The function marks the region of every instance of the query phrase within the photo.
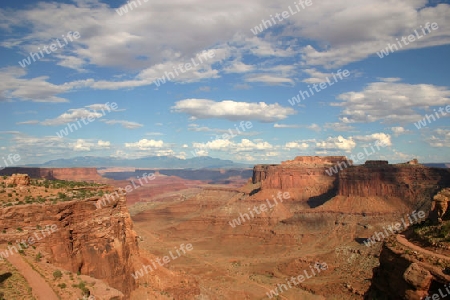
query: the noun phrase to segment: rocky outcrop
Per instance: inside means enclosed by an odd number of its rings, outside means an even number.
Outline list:
[[[402,200],[405,205],[416,208],[417,204],[430,203],[430,199],[440,188],[450,187],[450,169],[429,168],[419,164],[398,164],[392,165],[385,161],[368,161],[363,165],[353,166],[351,160],[347,160],[345,156],[327,156],[323,157],[313,156],[300,156],[292,160],[283,162],[279,165],[256,165],[253,170],[252,184],[259,184],[261,191],[281,190],[292,192],[292,200],[298,200],[302,201],[310,199],[312,206],[320,205],[335,196],[349,198],[360,197],[397,198]],[[332,168],[336,172],[329,172]]]
[[[337,177],[336,173],[330,177],[326,172],[329,168],[341,162],[351,163],[343,156],[320,157],[316,156],[302,156],[294,158],[294,160],[282,162],[282,165],[256,165],[253,171],[252,184],[260,183],[261,190],[280,190],[292,192],[293,199],[302,201],[315,197],[323,195],[334,196],[337,185],[336,181]]]
[[[366,166],[386,166],[390,163],[388,161],[380,160],[368,160],[363,164]]]
[[[416,159],[412,159],[414,160],[407,161],[406,164],[414,165],[418,165],[419,163],[420,162]]]
[[[37,178],[56,179],[63,180],[82,181],[86,181],[90,182],[95,181],[99,181],[103,178],[97,173],[97,168],[29,168],[14,167],[10,168],[6,168],[0,171],[0,176],[10,176],[16,173],[28,174],[32,178]]]
[[[261,182],[261,190],[271,190],[296,191],[295,197],[293,193],[293,199],[302,201],[317,196],[329,193],[330,191],[334,191],[336,186],[335,182],[336,178],[335,176],[327,176],[325,173],[325,167],[304,167],[298,168],[279,166],[266,166],[260,165],[254,167],[253,183]]]
[[[133,230],[133,224],[127,209],[125,196],[120,196],[97,210],[95,203],[100,199],[94,198],[78,201],[61,202],[53,205],[41,204],[20,205],[11,207],[3,208],[0,217],[0,228],[4,230],[4,234],[0,234],[0,243],[12,242],[17,247],[15,240],[23,240],[28,241],[31,236],[34,240],[34,246],[45,254],[51,263],[57,266],[74,272],[100,279],[127,295],[137,286],[131,275],[135,271],[134,260],[138,258],[139,254],[136,234]]]
[[[450,186],[450,170],[438,168],[430,168],[419,165],[408,165],[404,164],[398,165],[389,165],[367,164],[359,166],[353,166],[339,172],[338,179],[338,195],[349,197],[355,196],[362,197],[397,197],[402,199],[409,204],[414,204],[423,199],[430,199],[438,191],[442,188]]]
[[[439,294],[439,290],[447,294],[444,288],[445,284],[450,282],[450,276],[444,273],[441,265],[450,264],[450,257],[435,257],[433,253],[429,253],[425,250],[422,252],[417,246],[409,247],[407,242],[403,244],[397,237],[393,237],[391,240],[384,243],[380,256],[380,265],[373,272],[372,286],[366,295],[366,299],[393,300],[405,299],[406,300],[414,300],[425,299],[428,295],[430,300],[434,294]]]
[[[433,223],[434,224],[438,224],[442,223],[442,219],[445,214],[446,214],[448,207],[448,203],[450,200],[450,188],[447,188],[442,190],[437,194],[433,197],[433,201],[431,207],[429,218]]]
[[[12,174],[5,182],[6,185],[15,185],[26,186],[30,185],[30,177],[26,174]]]

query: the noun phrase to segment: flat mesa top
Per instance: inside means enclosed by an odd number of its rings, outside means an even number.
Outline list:
[[[284,165],[289,164],[333,164],[348,160],[346,156],[298,156],[291,160],[285,161],[280,164]]]

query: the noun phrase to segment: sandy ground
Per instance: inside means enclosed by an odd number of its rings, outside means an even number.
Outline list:
[[[40,300],[59,300],[58,296],[57,296],[53,290],[43,278],[37,272],[32,269],[30,265],[25,262],[19,254],[12,254],[7,259],[25,278],[29,284],[32,289],[33,296]]]

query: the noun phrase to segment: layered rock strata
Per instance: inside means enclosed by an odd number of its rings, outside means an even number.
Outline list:
[[[14,174],[5,181],[6,185],[19,185],[26,186],[30,185],[30,177],[26,174]]]
[[[445,289],[446,284],[450,283],[450,276],[441,265],[450,265],[450,257],[435,254],[415,246],[413,246],[401,236],[396,236],[384,243],[380,256],[380,265],[373,272],[372,286],[366,295],[366,299],[399,300],[397,299],[414,300],[425,299],[428,295],[430,299],[441,299],[432,296],[435,294],[439,295],[440,292],[448,295]]]
[[[414,205],[425,199],[429,199],[439,190],[445,187],[450,187],[450,169],[430,168],[417,164],[400,164],[392,165],[385,161],[368,161],[363,165],[353,166],[351,160],[347,160],[345,156],[331,156],[325,157],[307,156],[305,157],[297,157],[293,160],[283,162],[279,165],[255,165],[251,183],[260,185],[260,190],[276,190],[293,191],[295,200],[306,200],[310,198],[326,196],[330,198],[334,196],[353,197],[397,197],[402,199],[409,205]],[[330,168],[335,168],[337,172],[330,172]]]
[[[137,286],[131,275],[135,270],[133,261],[138,259],[139,254],[136,234],[133,230],[133,224],[127,209],[125,196],[122,196],[97,209],[95,204],[100,198],[92,198],[81,201],[62,202],[52,205],[42,204],[19,205],[1,209],[0,226],[4,233],[0,235],[0,243],[12,242],[12,246],[18,247],[17,241],[34,239],[33,245],[43,252],[52,264],[70,271],[100,279],[127,295]],[[18,255],[15,250],[11,250],[11,255]]]
[[[97,181],[103,179],[97,172],[97,168],[45,168],[11,167],[0,170],[0,176],[10,176],[16,173],[28,174],[32,178],[43,178],[51,180],[52,179],[66,180],[81,181]]]
[[[442,188],[450,186],[450,169],[430,168],[419,165],[412,165],[400,164],[398,165],[376,164],[369,163],[364,165],[350,167],[339,172],[338,179],[338,195],[348,197],[356,196],[361,197],[397,197],[402,199],[409,204],[414,204],[423,199],[430,199],[438,191]]]
[[[260,183],[261,190],[274,190],[293,191],[293,199],[298,200],[306,200],[312,197],[328,194],[333,196],[337,187],[337,174],[331,176],[326,173],[329,168],[334,166],[339,163],[343,163],[351,165],[351,161],[349,161],[343,156],[317,157],[319,156],[309,156],[305,157],[297,157],[293,160],[284,162],[280,165],[255,165],[252,180],[252,184]]]

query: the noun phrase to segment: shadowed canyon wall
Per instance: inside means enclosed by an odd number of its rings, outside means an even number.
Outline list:
[[[21,205],[2,208],[0,219],[0,228],[4,229],[6,233],[0,234],[0,243],[12,242],[17,247],[16,241],[33,237],[35,241],[34,246],[48,254],[44,256],[53,264],[59,267],[103,280],[113,287],[128,295],[137,285],[131,275],[135,270],[133,261],[138,259],[139,253],[136,234],[133,230],[133,225],[126,204],[126,200],[123,196],[97,210],[95,203],[99,198],[92,198],[81,201],[60,202],[54,205],[40,204]],[[37,229],[56,224],[57,231],[51,233],[47,230]],[[23,230],[20,234],[17,230],[19,226]]]
[[[328,176],[325,171],[336,164],[342,161],[347,161],[346,157],[342,156],[332,156],[328,157],[308,156],[304,157],[300,156],[293,160],[284,162],[279,165],[255,165],[252,180],[252,184],[261,183],[261,190],[282,190],[286,191],[297,190],[293,193],[295,200],[307,200],[312,197],[323,195],[329,193],[334,194],[337,187],[337,175]]]
[[[402,199],[409,204],[414,204],[426,198],[430,199],[438,191],[442,188],[450,186],[450,169],[430,168],[419,165],[408,165],[404,164],[390,165],[373,165],[369,163],[368,164],[345,169],[339,172],[338,183],[338,195],[348,197],[356,196],[361,197],[397,197]]]
[[[400,164],[390,165],[384,161],[367,161],[365,165],[352,166],[351,160],[347,160],[345,156],[332,156],[326,157],[308,156],[304,157],[300,156],[293,160],[284,162],[278,165],[255,165],[252,181],[253,184],[260,183],[262,191],[267,190],[296,190],[298,194],[296,200],[306,200],[311,197],[316,197],[327,193],[331,196],[358,197],[400,197],[409,204],[413,204],[432,195],[442,188],[450,186],[450,169],[430,168],[420,165]],[[336,174],[328,175],[326,171],[342,162],[346,163],[348,167],[341,170]]]
[[[395,300],[400,299],[415,300],[424,299],[428,296],[431,298],[433,294],[439,294],[439,289],[446,294],[444,285],[450,282],[450,275],[444,274],[442,268],[430,263],[430,261],[443,261],[444,258],[437,258],[432,255],[415,251],[395,241],[395,236],[392,240],[384,243],[380,256],[380,266],[374,269],[373,274],[372,286],[366,296],[366,299]],[[434,297],[433,299],[442,299]]]

